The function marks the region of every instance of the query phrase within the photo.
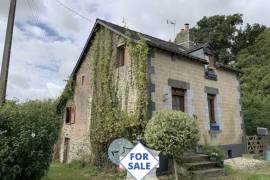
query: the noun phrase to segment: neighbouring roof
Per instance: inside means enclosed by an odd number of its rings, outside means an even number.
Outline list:
[[[208,43],[199,46],[194,48],[195,49],[188,49],[180,45],[175,44],[175,43],[163,40],[141,33],[132,30],[124,27],[122,27],[100,19],[97,19],[91,32],[89,36],[81,54],[78,60],[72,73],[72,75],[77,73],[78,70],[83,61],[84,58],[91,43],[91,41],[98,26],[103,26],[120,35],[126,38],[128,37],[127,34],[131,37],[132,40],[136,42],[140,39],[141,35],[145,40],[148,45],[173,53],[186,57],[191,60],[205,64],[207,64],[206,60],[195,56],[190,54],[189,53],[193,52],[201,48],[206,46]],[[233,71],[238,73],[239,71],[234,69],[230,67],[229,70]],[[225,69],[228,69],[227,65]],[[224,67],[220,65],[219,67]]]

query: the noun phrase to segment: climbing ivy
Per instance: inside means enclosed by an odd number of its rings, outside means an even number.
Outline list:
[[[93,96],[91,106],[91,127],[90,136],[97,163],[104,163],[104,152],[107,148],[109,143],[115,138],[125,136],[131,138],[135,137],[142,133],[142,131],[146,124],[146,120],[147,104],[148,100],[147,96],[146,79],[147,57],[148,49],[144,40],[142,39],[135,43],[128,38],[126,43],[131,59],[131,68],[134,81],[133,85],[136,90],[136,105],[135,112],[128,114],[127,107],[122,109],[122,96],[119,90],[119,74],[117,74],[117,69],[113,60],[112,54],[113,50],[113,36],[111,31],[105,28],[101,27],[99,31],[96,32],[95,38],[90,49],[91,55],[90,54],[92,72],[93,76],[91,83],[92,83]],[[129,85],[127,85],[124,93],[126,101],[127,101],[129,94]]]
[[[58,98],[57,108],[56,106],[57,110],[56,108],[58,114],[63,114],[64,111],[63,111],[66,105],[68,100],[73,98],[74,90],[74,83],[73,76],[71,76],[67,82],[66,87],[65,87],[63,92],[59,99]]]
[[[148,100],[147,91],[147,56],[149,51],[146,43],[144,39],[138,34],[140,38],[137,42],[133,42],[131,38],[127,38],[127,45],[130,57],[131,57],[131,66],[134,77],[135,84],[135,88],[137,92],[136,103],[135,118],[139,123],[140,125],[138,133],[142,133],[143,130],[146,124],[147,117],[146,119],[146,117]]]

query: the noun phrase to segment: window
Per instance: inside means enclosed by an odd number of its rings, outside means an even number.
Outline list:
[[[212,124],[216,123],[215,118],[215,95],[209,94],[207,96],[208,102],[209,118],[211,124]]]
[[[185,112],[185,90],[176,88],[172,88],[172,108],[173,110],[177,110],[180,111]]]
[[[82,75],[81,84],[83,87],[84,83],[85,77],[86,76]]]
[[[117,48],[117,61],[116,66],[118,67],[126,65],[125,64],[125,47],[123,46],[121,46]]]
[[[66,122],[65,120],[66,124],[71,124],[75,123],[75,108],[73,107],[66,107]]]

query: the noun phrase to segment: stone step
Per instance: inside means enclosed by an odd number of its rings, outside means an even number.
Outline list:
[[[188,170],[202,170],[206,169],[215,168],[218,166],[218,162],[212,161],[202,161],[200,162],[185,163],[183,164],[187,169]]]
[[[208,179],[212,177],[220,177],[225,175],[225,172],[223,168],[210,168],[212,169],[199,170],[191,171],[191,173],[193,177],[195,180],[204,179]]]
[[[209,159],[207,155],[203,154],[184,154],[182,158],[181,157],[181,162],[184,163],[190,163],[195,162],[208,161]]]

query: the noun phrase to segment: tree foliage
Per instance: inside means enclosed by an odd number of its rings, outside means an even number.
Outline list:
[[[255,134],[257,126],[264,126],[270,128],[270,80],[270,30],[267,29],[256,39],[254,44],[240,51],[237,60],[236,67],[240,68],[245,72],[241,78],[241,90],[243,94],[243,103],[244,117],[246,124],[246,129],[248,134]]]
[[[214,47],[216,51],[216,57],[219,62],[226,64],[228,64],[235,61],[237,55],[240,50],[254,44],[255,40],[266,28],[264,25],[254,24],[253,25],[247,24],[245,27],[241,28],[243,21],[241,14],[227,15],[229,16],[221,15],[217,15],[208,17],[204,17],[197,22],[197,26],[192,29],[192,37],[196,43],[203,43],[210,42]]]
[[[5,180],[19,180],[40,179],[46,172],[48,170],[49,164],[52,158],[53,146],[58,136],[59,124],[60,124],[59,119],[55,112],[55,104],[51,101],[32,101],[21,104],[17,104],[13,102],[9,102],[0,107],[0,162],[1,166],[0,171],[0,179]]]
[[[255,24],[252,25],[248,24],[243,28],[241,28],[239,29],[235,38],[233,46],[231,50],[233,55],[236,56],[237,56],[238,52],[245,48],[246,48],[253,45],[255,42],[255,41],[260,34],[266,30],[266,26],[255,23]]]
[[[145,131],[145,140],[148,146],[158,150],[169,155],[178,156],[185,152],[189,150],[193,150],[196,146],[199,139],[199,132],[195,122],[195,119],[184,113],[180,111],[174,111],[162,110],[154,114],[152,118],[147,125]]]
[[[217,55],[218,61],[226,64],[230,62],[233,58],[231,53],[230,52],[234,44],[236,33],[238,32],[237,27],[239,25],[243,23],[242,16],[241,14],[235,14],[231,15],[227,15],[229,16],[221,15],[217,15],[209,17],[204,17],[200,20],[197,23],[197,27],[192,28],[192,35],[196,43],[203,43],[210,42],[214,47],[217,53]]]

